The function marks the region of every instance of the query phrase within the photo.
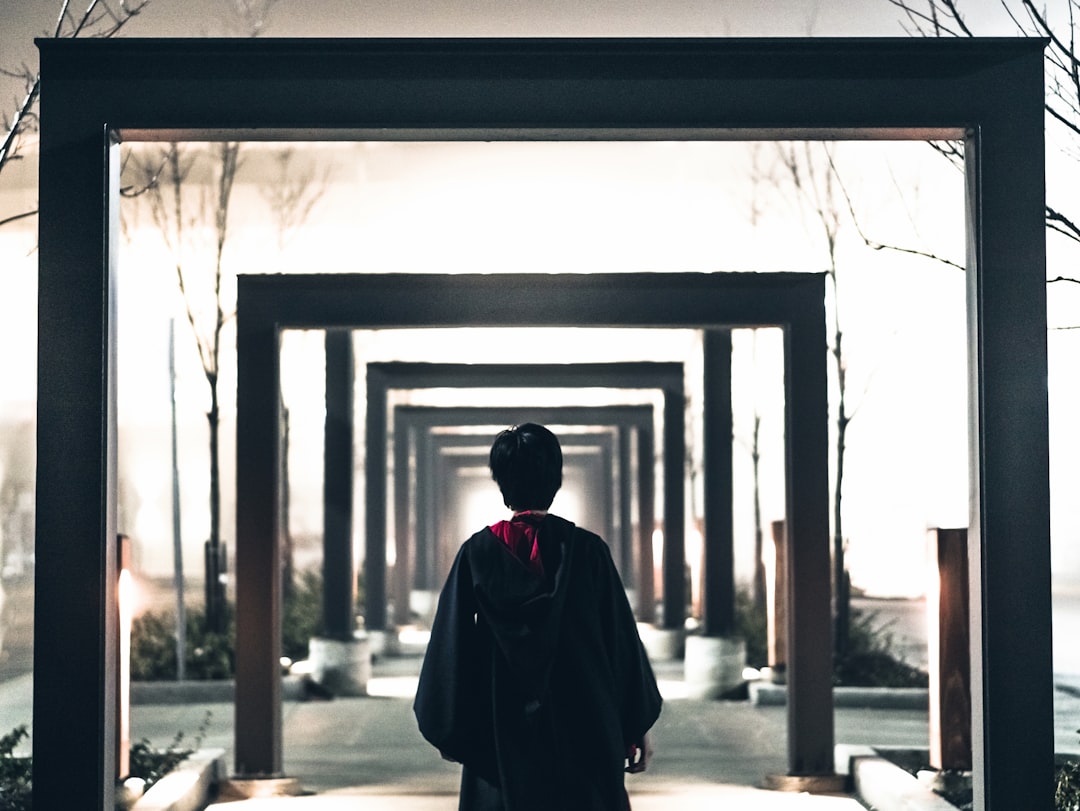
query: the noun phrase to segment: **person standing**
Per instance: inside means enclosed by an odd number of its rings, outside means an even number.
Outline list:
[[[623,774],[644,771],[652,751],[647,733],[659,716],[662,700],[623,587],[605,542],[599,536],[547,511],[562,483],[562,453],[557,437],[543,426],[527,422],[499,433],[490,449],[489,466],[512,517],[478,531],[461,546],[440,596],[413,706],[421,734],[448,759],[462,764],[459,811],[623,811],[630,807]]]

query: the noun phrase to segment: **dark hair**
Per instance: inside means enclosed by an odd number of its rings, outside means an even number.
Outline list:
[[[562,484],[562,451],[557,437],[545,427],[532,423],[525,423],[500,432],[495,439],[490,452],[489,465],[493,478],[499,486],[505,505],[516,510],[547,510]]]

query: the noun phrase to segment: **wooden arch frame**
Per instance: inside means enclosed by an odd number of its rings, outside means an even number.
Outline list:
[[[462,441],[463,437],[434,434],[427,430],[419,443],[425,457],[418,460],[420,468],[430,468],[429,473],[442,480],[452,474],[460,477],[467,472],[496,494],[496,504],[498,492],[491,480],[486,453],[490,448],[490,442],[468,444]],[[611,480],[615,466],[615,435],[611,430],[601,433],[577,435],[576,440],[563,443],[564,478],[583,473],[586,481],[603,482]],[[458,543],[480,527],[472,525],[466,534],[443,537],[444,544],[437,541],[434,555],[439,571],[449,572]],[[607,531],[612,507],[611,489],[605,487],[606,497],[600,509],[604,517],[600,522],[583,523],[586,528],[591,527],[606,541],[613,536]],[[430,509],[437,510],[439,515],[447,515],[453,501],[442,488],[431,488],[426,494]],[[494,521],[507,515],[495,512],[490,520]],[[617,561],[618,548],[611,548],[612,558]]]
[[[592,387],[633,390],[658,389],[663,395],[661,436],[650,440],[650,445],[659,449],[665,462],[662,489],[665,504],[675,505],[674,509],[665,510],[663,525],[665,540],[673,545],[681,557],[685,542],[683,528],[685,491],[682,462],[685,458],[685,371],[682,362],[627,362],[564,364],[489,364],[389,362],[366,363],[366,385],[368,408],[365,421],[365,469],[375,474],[365,479],[367,505],[365,537],[369,555],[383,553],[379,543],[385,543],[385,516],[377,514],[370,506],[386,504],[385,475],[387,464],[383,439],[387,428],[387,396],[390,390],[440,388],[519,388],[525,386],[574,389]],[[684,582],[681,564],[664,573],[665,616],[670,617],[681,627],[684,620],[683,600]],[[667,462],[668,457],[681,459],[677,468]],[[650,492],[650,507],[655,500]],[[651,587],[646,597],[652,600]]]
[[[558,433],[563,446],[579,446],[614,441],[619,447],[613,451],[613,465],[619,468],[618,495],[609,492],[604,497],[607,522],[594,530],[607,540],[628,589],[634,586],[626,580],[627,572],[637,575],[638,559],[647,552],[651,557],[652,509],[646,521],[644,507],[653,505],[653,497],[639,499],[638,525],[648,525],[648,532],[640,532],[636,542],[625,524],[633,524],[628,493],[653,488],[652,455],[638,454],[639,466],[648,458],[649,470],[638,469],[637,488],[631,487],[629,447],[622,459],[622,441],[632,431],[648,430],[647,447],[652,448],[653,405],[573,406],[455,406],[448,409],[425,406],[397,405],[395,409],[394,447],[396,456],[403,457],[411,444],[416,450],[416,481],[414,486],[395,462],[395,520],[401,510],[412,512],[409,502],[415,502],[417,527],[432,499],[431,486],[425,487],[424,469],[430,467],[424,456],[446,445],[472,445],[490,451],[493,434],[448,435],[441,438],[432,434],[435,429],[446,427],[460,428],[487,425],[510,425],[532,420],[548,425],[567,425],[605,433]],[[644,623],[652,620],[653,589],[649,588],[650,601],[640,601],[635,609]],[[437,588],[445,575],[440,571],[430,584]],[[616,522],[621,530],[616,538],[608,532]],[[605,438],[599,441],[584,439],[590,436]]]
[[[789,552],[788,727],[789,766],[793,775],[819,776],[833,773],[832,659],[827,494],[827,403],[824,275],[800,273],[760,273],[672,274],[521,274],[479,275],[334,274],[249,275],[238,278],[237,505],[236,568],[244,572],[237,585],[236,714],[236,769],[255,761],[281,769],[281,691],[275,594],[280,593],[277,511],[271,508],[278,492],[277,471],[280,335],[286,329],[454,327],[612,327],[721,330],[737,326],[777,325],[785,330],[786,517]],[[664,431],[682,430],[682,410],[665,408]],[[681,381],[678,364],[665,364],[671,383]],[[665,549],[680,561],[685,553],[668,542]],[[386,399],[381,385],[373,389],[375,400]],[[606,375],[613,383],[619,376],[609,369]],[[565,383],[573,382],[568,366]]]
[[[114,788],[115,679],[116,471],[114,271],[119,168],[117,139],[271,138],[276,139],[380,138],[621,139],[961,138],[965,143],[967,174],[972,579],[972,668],[975,809],[1029,807],[1051,784],[1053,743],[1044,207],[1043,43],[1037,40],[824,39],[308,40],[41,40],[38,380],[34,728],[34,805],[112,808]],[[789,770],[796,775],[827,769],[821,739],[831,740],[831,701],[819,667],[807,683],[793,678],[789,688],[799,707],[821,696],[829,721],[789,708]],[[242,774],[274,767],[248,755],[238,740],[237,768]],[[804,522],[802,495],[796,495],[792,531]],[[704,324],[713,316],[695,304],[687,309]],[[370,324],[385,323],[379,309],[368,309]]]

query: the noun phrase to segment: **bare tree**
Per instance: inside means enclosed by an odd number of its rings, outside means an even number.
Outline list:
[[[843,200],[833,161],[827,147],[819,147],[825,151],[824,160],[814,155],[815,144],[806,142],[799,144],[776,144],[779,160],[789,181],[802,201],[809,209],[813,228],[823,240],[827,261],[825,272],[832,289],[832,334],[829,349],[836,381],[835,425],[832,539],[834,607],[834,650],[838,659],[847,654],[850,626],[850,580],[845,560],[846,546],[843,524],[843,490],[848,430],[856,409],[849,409],[848,370],[843,346],[844,332],[842,327],[838,259],[838,241],[844,219]]]
[[[223,351],[223,330],[235,315],[234,275],[228,271],[227,255],[235,184],[243,165],[240,143],[222,142],[205,149],[172,143],[152,155],[141,155],[132,160],[128,179],[146,205],[153,223],[173,261],[176,278],[211,398],[207,414],[210,474],[209,489],[209,536],[206,547],[206,610],[208,627],[219,631],[225,627],[226,615],[223,576],[226,569],[225,549],[221,535],[220,412],[218,385]],[[274,155],[278,174],[260,186],[260,195],[268,203],[279,250],[283,250],[291,234],[305,223],[325,189],[325,179],[295,168],[292,148]],[[200,244],[200,235],[209,234],[209,244]]]
[[[313,209],[325,192],[330,172],[329,166],[318,177],[311,167],[300,169],[295,166],[296,150],[290,146],[276,151],[273,157],[276,170],[273,182],[260,188],[260,193],[267,204],[274,224],[279,258],[284,255],[286,246],[295,231],[306,223]],[[287,600],[292,597],[294,578],[293,554],[294,544],[290,529],[291,497],[291,486],[289,474],[290,428],[290,413],[279,391],[281,413],[280,508],[280,524],[282,559],[282,578],[284,594]]]
[[[79,13],[71,9],[71,0],[63,0],[57,20],[50,34],[51,38],[112,37],[147,6],[150,0],[90,0],[85,10]],[[38,130],[37,104],[40,92],[40,73],[25,63],[18,68],[0,67],[0,74],[22,82],[25,91],[13,103],[13,113],[4,112],[1,122],[3,126],[3,138],[0,142],[0,174],[9,162],[24,158],[21,150],[25,138]],[[0,219],[1,226],[35,215],[37,210],[29,210]]]
[[[226,549],[221,536],[220,409],[218,385],[221,365],[223,329],[235,314],[232,277],[226,275],[224,264],[234,186],[241,163],[241,143],[231,141],[214,144],[206,161],[207,153],[194,152],[177,143],[170,143],[156,158],[134,160],[134,182],[121,190],[125,196],[146,196],[152,219],[173,259],[177,281],[209,391],[210,401],[207,413],[209,456],[209,536],[205,548],[205,610],[208,631],[224,632],[227,622],[227,606],[224,582],[227,569]],[[257,37],[277,0],[234,0],[226,7],[231,16],[224,24],[244,36]],[[304,221],[311,206],[298,219],[292,208],[307,203],[307,184],[286,183],[285,198],[272,205],[276,221],[282,229]],[[190,238],[207,226],[213,237],[210,258],[189,256]],[[209,183],[191,183],[193,170],[203,171],[202,162],[208,162]],[[281,166],[287,174],[288,159]]]
[[[209,505],[210,527],[206,550],[206,621],[210,629],[219,632],[226,626],[223,580],[225,561],[221,536],[220,435],[219,379],[223,328],[232,317],[234,304],[226,298],[223,286],[225,252],[228,235],[233,190],[240,163],[240,145],[232,141],[213,145],[211,154],[191,151],[175,142],[150,159],[138,158],[132,162],[138,188],[149,209],[152,220],[174,261],[174,270],[209,391],[210,401],[207,413],[210,458]],[[207,226],[212,236],[209,262],[193,248],[197,234]],[[209,164],[210,179],[207,184],[191,183],[192,170],[206,171],[201,162]]]
[[[1080,53],[1077,42],[1080,31],[1080,0],[1064,0],[1064,20],[1052,20],[1046,10],[1031,0],[1002,0],[1001,5],[1022,35],[1048,39],[1045,56],[1047,82],[1046,109],[1048,134],[1059,140],[1061,152],[1080,162]],[[969,26],[957,0],[887,0],[902,12],[905,31],[914,36],[959,37],[975,37],[977,32]],[[1077,217],[1049,200],[1044,211],[1047,230],[1080,246],[1080,222]],[[962,162],[962,151],[959,143],[946,147],[936,146],[944,155],[955,163]],[[1074,277],[1058,277],[1050,281],[1076,281]],[[1066,200],[1075,200],[1070,190]]]

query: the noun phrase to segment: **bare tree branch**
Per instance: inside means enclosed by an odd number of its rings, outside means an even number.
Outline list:
[[[1075,241],[1080,242],[1080,226],[1073,222],[1067,217],[1050,206],[1046,206],[1046,212],[1045,217],[1048,228],[1059,233]]]
[[[312,170],[296,171],[293,165],[296,149],[289,147],[279,151],[274,155],[277,171],[275,180],[260,190],[261,195],[268,205],[275,224],[278,252],[282,252],[291,234],[307,221],[314,207],[325,193],[331,171],[329,167],[317,178]]]
[[[939,256],[931,252],[884,243],[878,242],[869,238],[864,231],[855,210],[851,197],[833,160],[832,153],[826,150],[831,173],[835,178],[846,203],[849,215],[857,233],[866,246],[876,251],[892,251],[921,257],[938,262],[962,271],[966,270],[965,266],[947,258]]]
[[[71,11],[71,0],[63,0],[59,14],[52,34],[52,38],[75,38],[81,36],[112,37],[149,4],[150,0],[136,0],[130,4],[127,0],[89,0],[89,5],[80,16]],[[9,161],[17,157],[20,139],[28,133],[36,131],[37,123],[36,106],[40,92],[40,74],[25,66],[17,72],[7,68],[1,71],[6,76],[26,79],[26,92],[24,97],[16,106],[12,117],[4,116],[4,136],[0,143],[0,173]]]
[[[4,226],[17,221],[34,216],[39,212],[36,208],[16,215],[9,216],[0,220],[0,227]]]
[[[1046,38],[1045,62],[1047,78],[1047,100],[1044,105],[1049,124],[1056,125],[1073,146],[1062,146],[1063,153],[1080,160],[1077,141],[1080,137],[1080,53],[1077,48],[1079,1],[1069,0],[1065,3],[1067,21],[1055,24],[1037,0],[1017,0],[1022,15],[1006,0],[1001,0],[1001,5],[1021,35]],[[964,24],[955,0],[926,0],[926,9],[913,5],[914,0],[888,0],[894,7],[899,8],[922,36],[974,36],[974,32]],[[1080,244],[1080,224],[1053,206],[1047,205],[1045,209],[1045,224],[1047,230]],[[962,153],[935,143],[934,148],[955,165],[962,166]]]
[[[36,127],[36,114],[34,110],[40,91],[40,77],[28,72],[22,75],[28,77],[28,88],[24,99],[16,108],[13,118],[9,121],[5,115],[5,122],[6,133],[0,147],[0,173],[8,161],[17,157],[20,136]],[[21,75],[5,71],[10,76]]]

